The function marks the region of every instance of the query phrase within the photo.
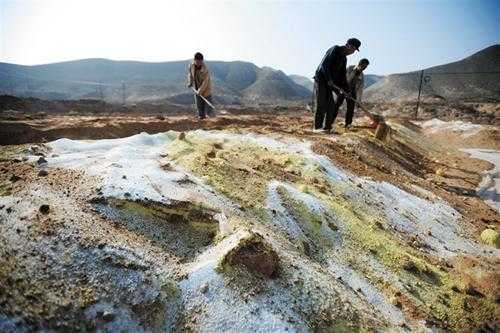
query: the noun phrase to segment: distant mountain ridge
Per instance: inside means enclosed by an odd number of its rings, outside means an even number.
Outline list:
[[[164,62],[117,61],[95,58],[32,66],[27,66],[4,63],[0,63],[0,94],[5,94],[23,97],[33,97],[50,100],[103,99],[108,102],[168,101],[172,103],[183,104],[193,103],[192,93],[185,87],[188,60]],[[284,72],[267,67],[258,67],[252,63],[240,61],[225,62],[221,61],[207,61],[213,76],[215,101],[222,104],[275,104],[310,101],[313,81],[306,77],[298,75],[287,76]],[[500,45],[497,44],[484,49],[460,61],[425,69],[422,90],[422,98],[455,101],[500,101]],[[372,102],[389,102],[415,100],[418,94],[421,71],[384,76],[366,74],[364,100]]]
[[[422,92],[422,99],[431,99],[455,101],[500,101],[500,45],[498,44],[486,48],[462,60],[442,65],[424,69]],[[421,70],[412,72],[390,75],[382,79],[368,88],[363,96],[366,100],[374,102],[389,102],[413,100],[417,98],[420,82]]]
[[[312,92],[314,85],[314,81],[304,76],[298,75],[293,75],[293,74],[288,76],[296,83],[305,87],[310,91]],[[365,89],[374,84],[384,77],[385,76],[370,74],[366,74],[364,75],[365,79],[364,86]]]
[[[292,74],[288,76],[296,83],[304,87],[310,91],[312,92],[313,90],[314,85],[314,81],[308,77],[299,75]]]
[[[192,93],[185,87],[187,69],[189,61],[178,61],[151,63],[132,61],[116,61],[105,59],[84,59],[44,65],[28,66],[0,63],[0,94],[6,94],[47,99],[103,99],[109,102],[121,102],[123,98],[128,102],[167,100],[179,103],[192,103]],[[296,83],[282,71],[266,67],[260,68],[249,62],[236,61],[232,62],[208,61],[207,64],[213,74],[215,99],[224,104],[251,104],[288,102],[310,99],[310,90]]]
[[[365,89],[371,86],[376,83],[380,80],[384,78],[384,76],[380,75],[369,74],[365,74],[364,77],[364,87]]]

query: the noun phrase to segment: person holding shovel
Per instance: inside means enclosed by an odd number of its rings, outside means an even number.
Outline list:
[[[363,72],[369,64],[369,60],[364,58],[360,60],[357,66],[352,65],[348,67],[346,71],[347,81],[350,93],[351,98],[347,98],[346,102],[347,106],[345,121],[345,129],[349,131],[352,127],[353,116],[355,105],[356,104],[355,99],[360,103],[364,86],[364,76]],[[344,102],[345,96],[341,94],[337,99],[335,104],[334,115],[334,119],[336,118],[338,111],[340,107]]]
[[[199,120],[204,119],[208,116],[211,117],[215,116],[211,93],[212,88],[210,71],[204,62],[203,55],[198,51],[194,56],[193,62],[189,65],[188,72],[188,87],[194,90],[195,104],[198,111]]]
[[[314,79],[313,102],[313,109],[315,114],[314,127],[314,132],[319,133],[330,133],[334,121],[336,116],[335,102],[332,93],[334,91],[338,101],[340,95],[347,95],[350,93],[346,75],[347,56],[352,54],[357,50],[358,52],[361,42],[355,38],[351,38],[342,46],[335,45],[327,51],[316,71]]]

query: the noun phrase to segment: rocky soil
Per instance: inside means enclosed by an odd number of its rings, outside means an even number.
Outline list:
[[[90,116],[50,116],[38,119],[1,120],[2,145],[0,154],[0,332],[41,331],[383,331],[495,331],[499,329],[500,307],[499,243],[500,213],[480,198],[476,191],[491,163],[473,158],[458,148],[486,148],[498,150],[498,127],[491,125],[478,128],[468,124],[442,123],[411,122],[403,119],[389,119],[390,135],[385,141],[376,140],[365,119],[356,119],[354,131],[344,132],[339,125],[338,135],[315,135],[310,131],[311,114],[276,109],[261,113],[231,111],[202,123],[185,114],[171,117],[116,115]],[[448,138],[469,135],[467,141]]]

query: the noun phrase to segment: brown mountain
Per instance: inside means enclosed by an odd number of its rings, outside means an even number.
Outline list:
[[[422,91],[422,98],[454,101],[472,101],[476,102],[500,100],[500,45],[497,44],[484,49],[460,61],[424,69]],[[412,100],[417,98],[420,82],[420,71],[389,75],[371,86],[366,90],[364,96],[365,100],[375,102],[390,102]]]
[[[130,61],[115,61],[104,59],[86,59],[74,61],[33,66],[26,66],[4,63],[0,63],[0,94],[5,94],[23,97],[33,97],[51,100],[70,99],[102,99],[108,102],[123,102],[156,101],[166,100],[179,104],[192,103],[192,94],[185,86],[188,61],[180,61],[153,63]],[[283,72],[269,68],[260,68],[249,62],[236,61],[232,62],[210,61],[207,63],[213,75],[215,100],[220,103],[230,104],[285,103],[291,101],[309,100],[311,92],[295,82]]]

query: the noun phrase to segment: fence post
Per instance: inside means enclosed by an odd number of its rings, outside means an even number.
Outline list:
[[[126,104],[125,89],[125,83],[122,79],[122,105],[125,106]]]
[[[421,93],[423,80],[423,76],[424,70],[421,70],[420,77],[419,91],[418,94],[417,104],[415,112],[415,120],[417,119],[418,115],[419,106],[420,102]]]

